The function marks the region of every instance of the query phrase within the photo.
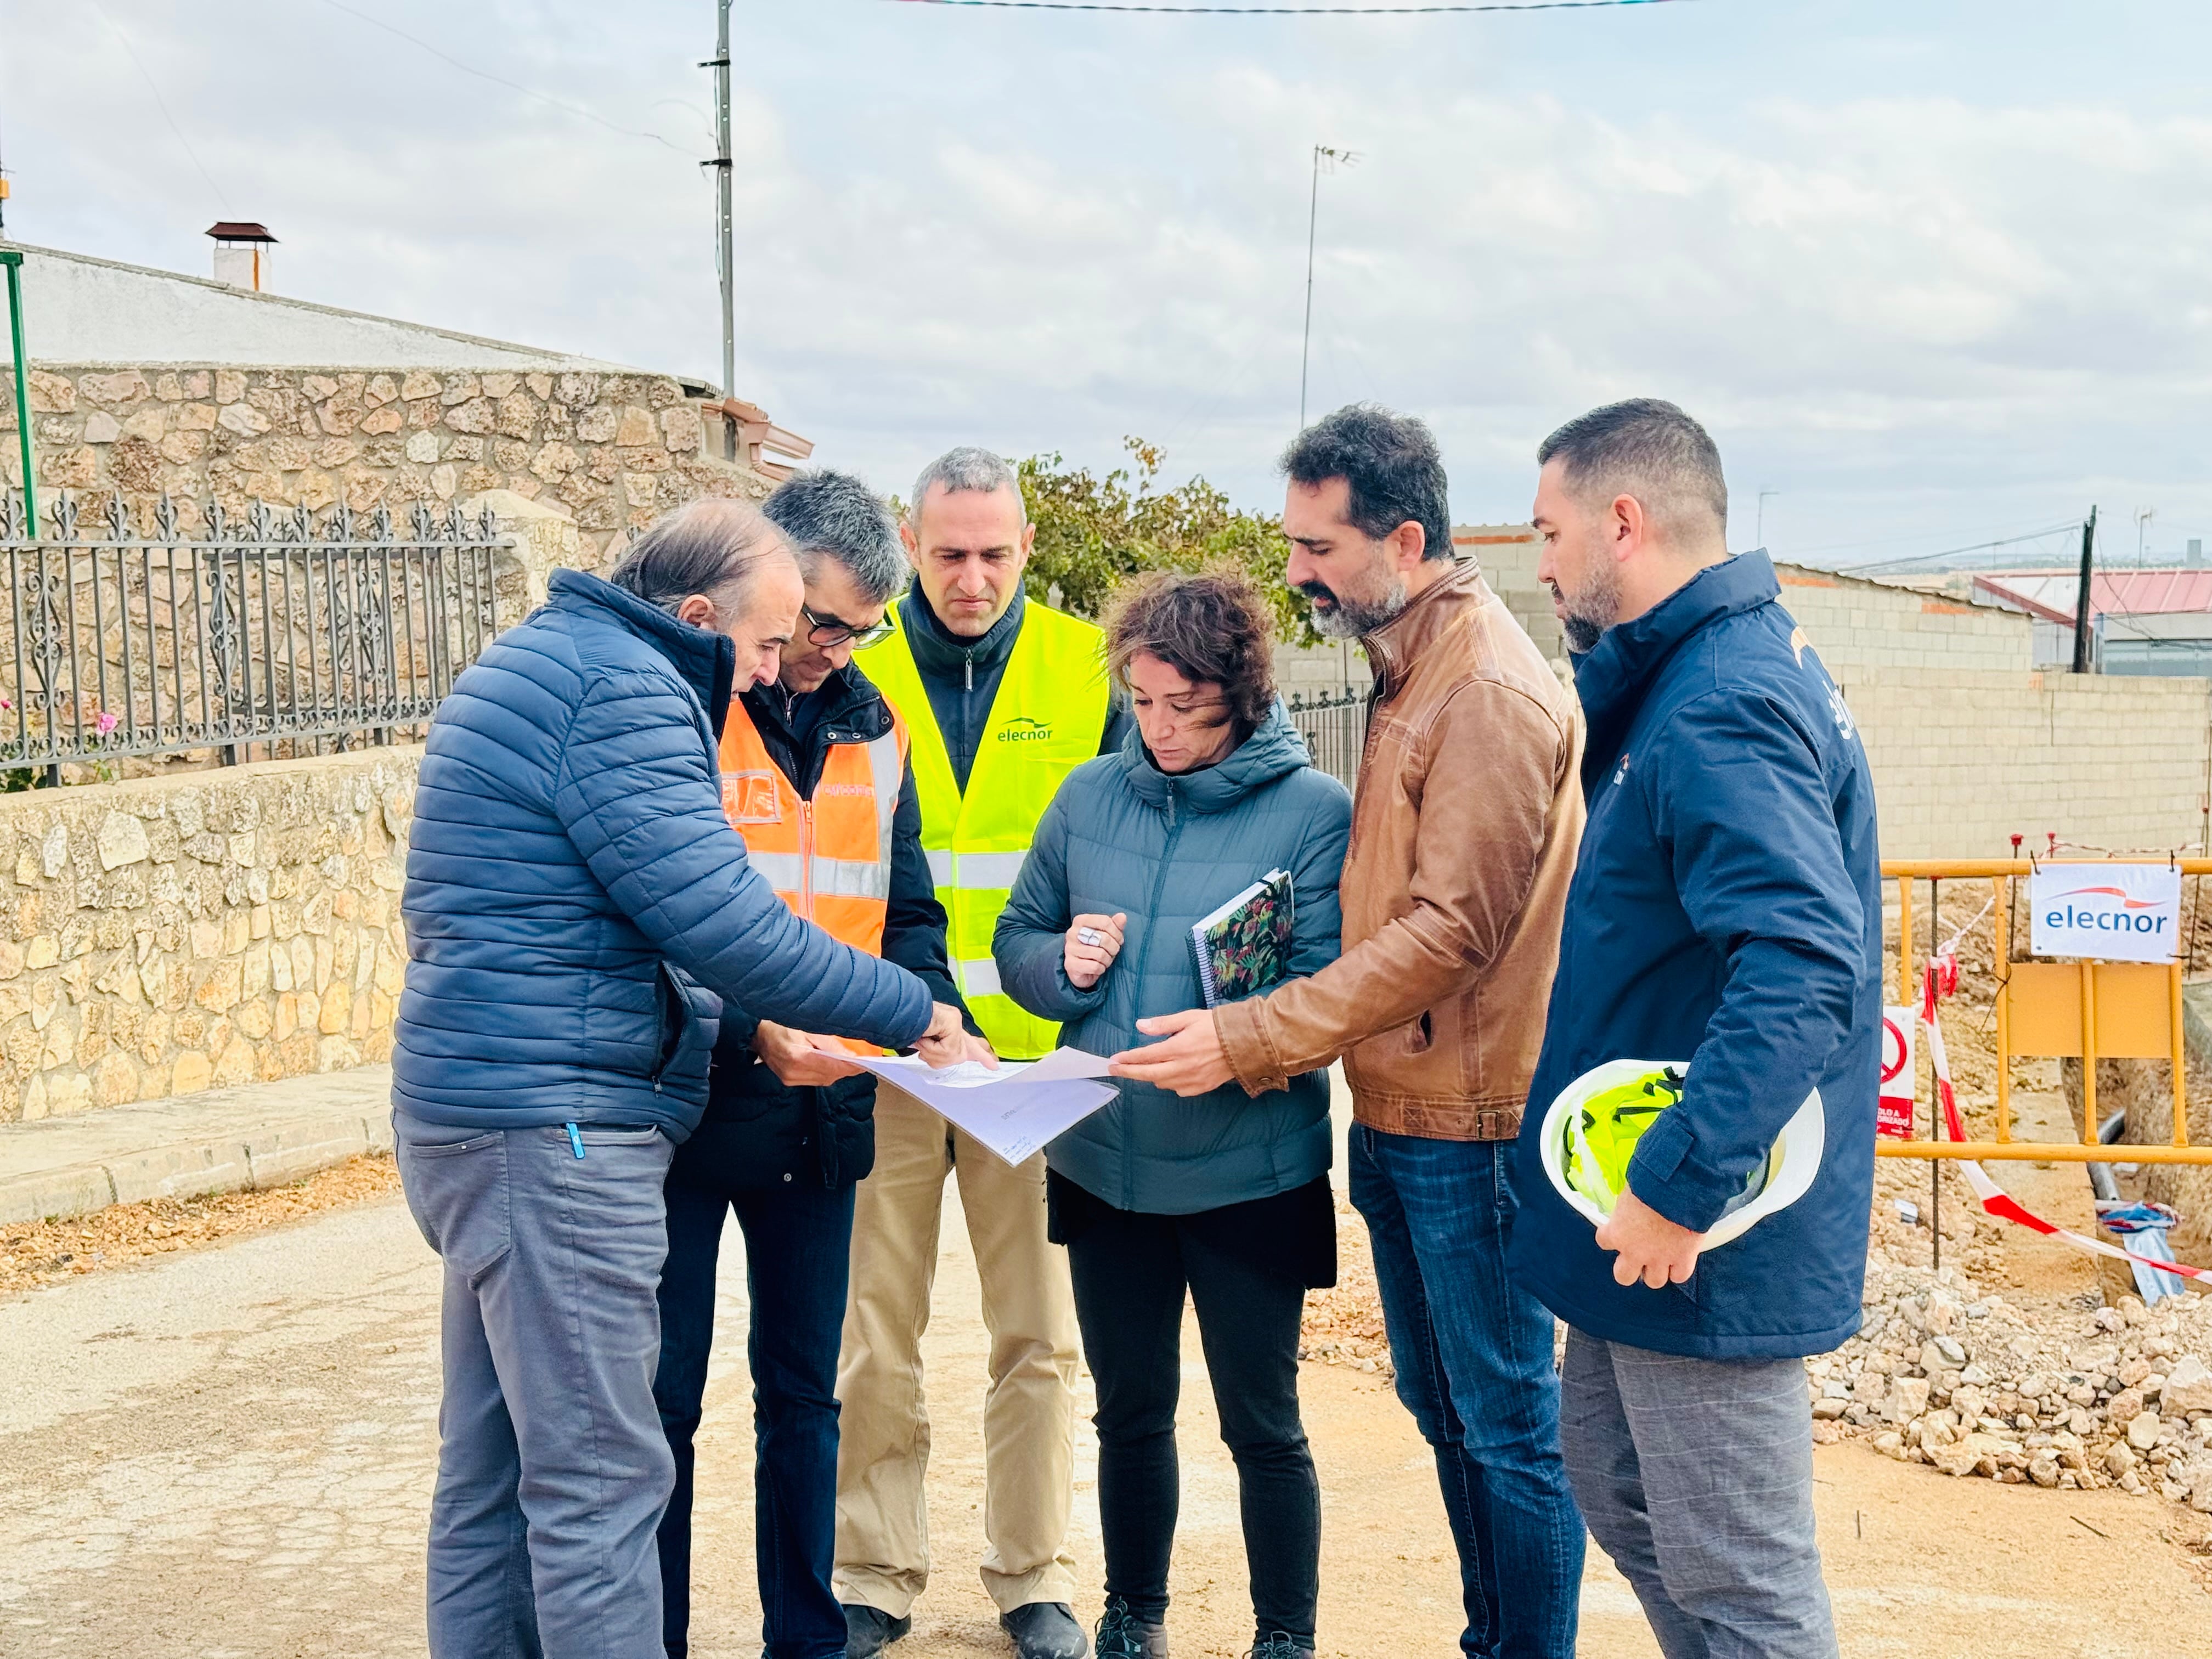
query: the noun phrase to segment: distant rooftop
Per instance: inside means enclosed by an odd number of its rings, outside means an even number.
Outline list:
[[[22,272],[27,344],[33,362],[64,365],[184,363],[264,368],[289,367],[659,373],[570,354],[244,289],[224,283],[46,248],[15,244],[26,257]],[[210,233],[264,232],[256,225],[223,223]]]
[[[2137,616],[2212,611],[2212,568],[2096,571],[2091,580],[2092,614]],[[1978,595],[2019,607],[2045,620],[2072,627],[2080,582],[2076,571],[1978,572],[1972,580]]]

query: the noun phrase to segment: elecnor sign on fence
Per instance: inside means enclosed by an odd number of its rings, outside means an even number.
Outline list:
[[[2181,878],[2178,869],[2169,864],[2051,864],[2037,869],[2030,879],[2033,951],[2037,956],[2166,963],[2179,954]]]

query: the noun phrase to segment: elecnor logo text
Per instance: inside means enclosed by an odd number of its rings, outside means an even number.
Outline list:
[[[1054,733],[1050,723],[1036,721],[1027,717],[1013,716],[998,734],[998,740],[1004,744],[1048,740]]]
[[[2033,872],[2029,883],[2033,953],[2039,956],[2157,963],[2171,962],[2179,945],[2180,877],[2171,862],[2045,865]]]

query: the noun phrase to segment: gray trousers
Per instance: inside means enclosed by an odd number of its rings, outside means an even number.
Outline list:
[[[444,1264],[441,1455],[430,1523],[428,1583],[428,1646],[434,1659],[662,1659],[661,1596],[654,1535],[673,1484],[673,1462],[651,1392],[659,1343],[656,1291],[666,1251],[663,1184],[673,1146],[657,1129],[582,1128],[580,1159],[563,1127],[467,1133],[394,1115],[396,1153],[410,1212]]]
[[[1601,1340],[1570,1328],[1562,1371],[1561,1439],[1568,1474],[1587,1526],[1637,1593],[1665,1659],[1836,1659],[1838,1646],[1815,1538],[1812,1491],[1810,1414],[1802,1361],[1721,1362],[1678,1358]]]

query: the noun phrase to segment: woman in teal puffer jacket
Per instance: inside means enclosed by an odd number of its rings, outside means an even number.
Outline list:
[[[1096,1378],[1107,1605],[1098,1632],[1098,1659],[1155,1659],[1166,1653],[1167,1577],[1178,1494],[1174,1428],[1185,1293],[1194,1301],[1224,1439],[1238,1466],[1260,1659],[1293,1659],[1313,1651],[1319,1544],[1318,1487],[1297,1411],[1297,1339],[1304,1291],[1335,1280],[1328,1079],[1316,1072],[1253,1098],[1234,1085],[1188,1100],[1126,1079],[1118,1099],[1048,1146],[1052,1237],[1068,1247],[1086,1360]],[[1335,959],[1340,943],[1337,890],[1352,811],[1344,787],[1316,769],[1273,692],[1269,617],[1252,586],[1237,576],[1163,574],[1141,584],[1109,620],[1108,660],[1128,692],[1138,727],[1121,750],[1073,771],[1044,816],[994,935],[1004,991],[1034,1015],[1063,1021],[1062,1042],[1103,1055],[1135,1046],[1138,1019],[1202,1005],[1192,927],[1275,869],[1292,876],[1294,917],[1286,977],[1306,976]]]

